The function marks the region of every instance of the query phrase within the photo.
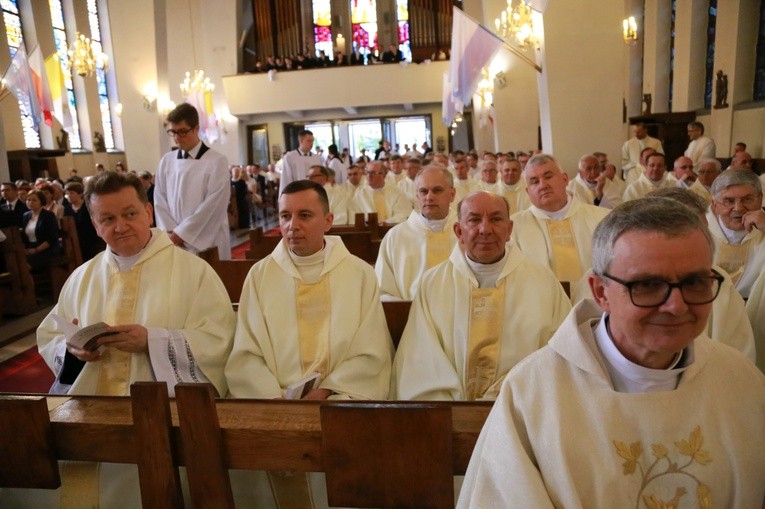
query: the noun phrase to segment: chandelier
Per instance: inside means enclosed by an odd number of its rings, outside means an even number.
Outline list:
[[[68,63],[68,70],[77,74],[82,77],[89,77],[93,75],[98,67],[102,67],[105,73],[108,69],[108,58],[103,52],[94,50],[91,40],[77,31],[75,40],[70,46],[68,53],[69,58]]]
[[[201,92],[203,95],[207,93],[212,93],[216,87],[210,80],[210,78],[205,76],[205,72],[202,70],[194,70],[192,75],[188,70],[185,74],[185,79],[180,85],[181,92],[184,98],[187,98],[191,95],[197,92]]]
[[[629,18],[623,20],[623,38],[625,43],[633,47],[636,44],[638,37],[637,23],[634,17],[630,16]]]
[[[496,31],[503,39],[508,40],[514,38],[518,45],[523,48],[532,46],[538,49],[539,45],[539,40],[535,33],[532,15],[532,9],[525,0],[517,0],[517,5],[513,7],[513,0],[507,0],[507,8],[501,11],[500,18],[495,18],[495,25]]]

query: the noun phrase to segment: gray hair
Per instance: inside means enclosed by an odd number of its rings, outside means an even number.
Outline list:
[[[451,189],[454,187],[454,178],[451,172],[438,163],[432,163],[419,170],[415,177],[415,183],[419,180],[420,176],[427,170],[431,169],[439,171],[446,181]]]
[[[714,242],[710,232],[699,216],[687,206],[670,199],[654,197],[647,197],[629,201],[614,208],[599,224],[594,231],[592,244],[593,270],[596,274],[602,275],[608,271],[613,260],[614,252],[613,247],[620,236],[631,231],[652,232],[657,232],[669,237],[679,237],[698,229],[703,233],[710,247],[712,254],[714,253]]]
[[[551,155],[543,153],[535,155],[528,160],[526,164],[525,169],[529,169],[534,167],[543,165],[551,162],[555,164],[560,170],[560,166],[555,158]]]
[[[712,163],[718,171],[722,172],[722,165],[720,161],[714,158],[703,158],[698,161],[698,164],[699,168],[704,165],[707,164]]]
[[[669,199],[682,204],[690,208],[700,216],[704,216],[709,205],[709,201],[695,192],[689,190],[676,187],[670,187],[668,188],[661,188],[650,192],[645,196]]]
[[[758,193],[762,193],[762,186],[758,176],[753,171],[746,169],[730,169],[721,173],[713,182],[711,188],[711,194],[715,199],[719,198],[720,194],[728,188],[732,186],[743,185],[751,186]]]

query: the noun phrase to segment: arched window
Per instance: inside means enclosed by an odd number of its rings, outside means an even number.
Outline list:
[[[16,0],[2,0],[0,4],[2,11],[11,58],[12,60],[21,46],[24,44],[24,39],[21,20]],[[26,148],[41,148],[41,143],[37,125],[32,115],[30,102],[19,99],[19,105],[25,144]]]
[[[330,0],[313,0],[313,17],[314,31],[315,51],[317,58],[322,50],[330,59],[334,59],[332,36],[331,29],[331,13]]]
[[[411,62],[412,60],[412,56],[410,38],[410,32],[408,0],[397,0],[398,39],[398,46],[403,54],[405,60]]]
[[[64,17],[61,0],[49,0],[54,40],[59,64],[60,71],[63,76],[64,88],[62,91],[66,97],[64,108],[69,108],[72,126],[67,131],[69,134],[69,142],[71,149],[82,149],[79,124],[77,116],[77,108],[72,79],[70,73],[64,71],[68,66],[69,56],[68,56]],[[48,64],[46,60],[46,68]]]
[[[102,126],[103,130],[103,138],[106,149],[113,149],[115,148],[112,124],[110,103],[107,88],[106,71],[100,61],[96,68],[96,75]],[[94,53],[98,54],[103,52],[102,41],[97,5],[95,0],[87,0],[89,26],[90,26],[91,41]]]
[[[712,97],[713,87],[712,87],[714,72],[714,62],[716,31],[717,0],[709,0],[707,36],[706,57],[705,90],[704,101],[704,105],[708,108],[712,106]]]
[[[360,55],[365,55],[368,62],[372,55],[377,56],[379,53],[379,49],[377,33],[377,11],[376,0],[351,0],[352,39],[354,50],[358,49]]]

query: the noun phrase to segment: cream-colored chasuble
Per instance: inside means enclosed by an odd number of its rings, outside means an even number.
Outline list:
[[[560,281],[577,281],[582,277],[582,273],[577,246],[570,219],[566,219],[558,221],[550,220],[546,221],[552,249],[554,272]]]
[[[378,216],[378,222],[382,223],[389,217],[385,194],[382,190],[380,191],[373,191],[372,196],[373,196],[374,206]]]
[[[747,242],[736,245],[725,243],[718,243],[719,250],[717,264],[727,271],[731,278],[733,285],[737,285],[745,269],[749,254],[749,246]]]
[[[450,240],[452,234],[451,231],[433,232],[428,230],[426,237],[426,270],[448,259],[452,249],[452,246]]]
[[[99,464],[88,462],[65,462],[62,467],[61,508],[99,508]],[[125,325],[133,323],[138,293],[141,269],[142,265],[139,264],[129,271],[116,271],[110,276],[107,299],[104,311],[104,322],[110,325]],[[128,394],[132,353],[122,351],[115,348],[107,348],[102,354],[99,361],[100,371],[96,395],[123,396]]]
[[[329,362],[329,336],[331,309],[331,299],[328,276],[324,275],[320,280],[312,284],[308,284],[296,279],[296,302],[298,326],[298,337],[303,375],[307,375],[313,372],[321,373],[323,379],[327,373]]]
[[[470,308],[470,318],[468,344],[468,356],[466,370],[466,392],[468,400],[475,400],[480,398],[496,380],[499,357],[505,295],[505,282],[503,279],[498,288],[475,288],[471,289]]]

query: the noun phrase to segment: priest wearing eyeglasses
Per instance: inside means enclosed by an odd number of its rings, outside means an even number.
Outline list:
[[[154,195],[157,227],[166,231],[174,244],[196,254],[213,246],[217,246],[220,259],[225,260],[230,259],[231,255],[227,209],[230,199],[230,188],[228,163],[225,157],[211,149],[200,140],[199,133],[199,114],[191,104],[184,103],[172,110],[167,116],[168,134],[179,148],[164,155],[160,162],[155,177],[155,188]]]
[[[738,351],[705,335],[707,319],[723,278],[712,270],[714,241],[698,215],[682,204],[662,198],[644,198],[621,204],[596,227],[593,240],[593,274],[588,277],[594,299],[577,304],[547,346],[523,360],[509,372],[474,450],[457,507],[463,508],[502,507],[761,507],[765,493],[765,376]]]

